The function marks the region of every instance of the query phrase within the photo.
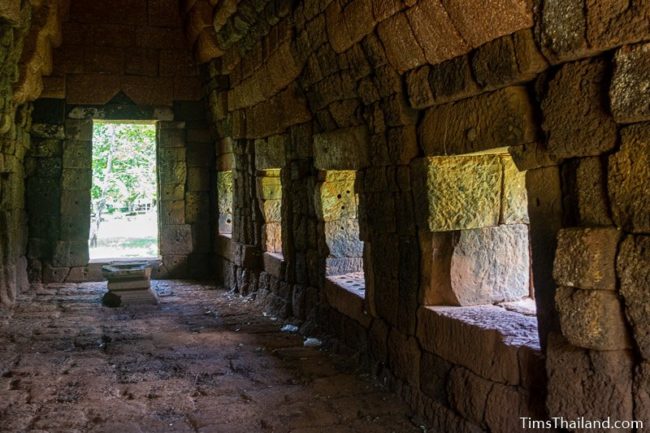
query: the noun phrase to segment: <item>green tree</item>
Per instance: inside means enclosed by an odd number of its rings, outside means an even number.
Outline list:
[[[91,191],[92,205],[94,216],[94,226],[90,229],[94,236],[98,232],[102,216],[106,212],[108,205],[119,208],[126,207],[132,209],[136,202],[155,203],[157,198],[155,128],[154,124],[140,124],[95,122],[93,130],[93,183]]]

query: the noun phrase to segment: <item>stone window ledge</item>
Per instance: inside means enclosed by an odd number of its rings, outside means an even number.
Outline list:
[[[232,244],[232,234],[221,234],[221,233],[217,235],[214,250],[217,255],[222,257],[229,261],[234,262],[234,254]]]
[[[421,307],[418,312],[417,336],[423,348],[451,362],[465,367],[486,379],[511,385],[520,385],[527,388],[535,381],[535,371],[539,363],[543,365],[538,334],[536,317],[515,312],[499,306],[489,305],[466,307],[444,306]]]
[[[345,315],[360,323],[364,327],[368,328],[371,322],[371,318],[366,311],[365,302],[365,277],[363,272],[353,272],[351,273],[326,277],[324,290],[327,301],[330,306]]]
[[[284,279],[285,269],[285,262],[282,253],[272,252],[263,252],[263,261],[264,271],[273,276],[279,279]]]
[[[162,261],[162,257],[146,257],[140,258],[134,257],[130,257],[126,258],[122,257],[120,258],[103,258],[93,259],[89,260],[89,265],[95,265],[99,266],[101,265],[105,265],[116,262],[124,263],[137,262],[147,262],[148,266],[156,267],[160,265]]]

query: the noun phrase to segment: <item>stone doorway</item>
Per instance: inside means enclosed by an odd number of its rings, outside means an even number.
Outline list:
[[[156,259],[159,254],[159,230],[158,225],[159,195],[157,165],[157,141],[155,121],[116,121],[94,120],[93,125],[92,152],[92,179],[89,242],[89,260],[105,262],[120,259]]]

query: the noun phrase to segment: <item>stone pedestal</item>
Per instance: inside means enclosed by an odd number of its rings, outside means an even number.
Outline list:
[[[158,301],[157,295],[150,285],[151,268],[145,263],[113,263],[102,267],[104,277],[108,280],[108,292],[103,299],[104,304],[111,306],[120,306],[150,304],[156,305]]]

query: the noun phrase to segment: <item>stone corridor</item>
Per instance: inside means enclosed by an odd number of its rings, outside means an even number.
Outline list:
[[[617,429],[565,427],[570,433],[644,433],[650,422],[650,0],[0,0],[0,431],[13,433],[94,432],[415,432],[466,433],[529,433],[520,420],[629,421]],[[156,191],[158,256],[146,258],[163,300],[159,309],[107,310],[98,303],[104,286],[101,262],[89,259],[90,222],[103,212],[95,181],[101,140],[93,138],[98,123],[155,124],[156,177],[119,190],[130,195],[111,204],[112,209],[128,209],[137,189]],[[322,335],[327,351],[303,347],[303,338]],[[300,326],[296,335],[279,332],[284,322]],[[206,285],[168,281],[206,281]]]
[[[155,287],[161,298],[161,305],[111,309],[100,306],[106,283],[50,284],[19,300],[10,320],[2,316],[0,341],[0,431],[9,433],[24,432],[152,433],[159,432],[243,433],[264,432],[321,433],[348,432],[389,433],[422,432],[421,422],[399,400],[354,371],[357,366],[354,358],[331,354],[325,350],[303,347],[303,338],[296,334],[280,332],[283,322],[261,313],[259,304],[251,298],[241,298],[206,285],[182,281],[157,281]]]

